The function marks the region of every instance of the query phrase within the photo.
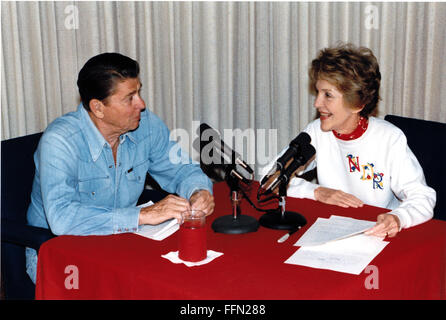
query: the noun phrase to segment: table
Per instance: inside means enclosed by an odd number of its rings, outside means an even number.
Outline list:
[[[178,232],[160,242],[148,239],[132,233],[104,236],[59,236],[43,244],[39,253],[36,292],[36,299],[95,299],[222,300],[266,300],[325,299],[446,299],[446,221],[432,220],[418,226],[403,230],[397,237],[385,240],[391,241],[369,265],[376,266],[375,271],[355,275],[282,263],[299,248],[292,244],[320,217],[327,218],[332,214],[375,221],[377,215],[388,210],[367,205],[362,208],[343,208],[305,199],[287,198],[287,210],[297,211],[304,215],[308,221],[307,225],[282,244],[276,242],[285,232],[261,227],[256,232],[236,235],[216,233],[209,227],[215,218],[231,213],[230,192],[225,183],[218,183],[213,186],[216,204],[215,213],[208,218],[208,248],[225,254],[204,266],[187,267],[183,264],[175,264],[160,256],[171,251],[177,251]],[[242,213],[258,218],[262,215],[243,200],[241,205]],[[378,289],[371,289],[366,284],[376,270]],[[255,184],[250,192],[255,195],[256,188]]]

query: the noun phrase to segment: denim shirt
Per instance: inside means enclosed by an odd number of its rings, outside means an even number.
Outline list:
[[[137,129],[120,136],[115,165],[111,147],[93,123],[84,107],[81,103],[75,112],[71,112],[53,121],[44,132],[34,156],[36,169],[31,196],[31,202],[27,214],[28,223],[33,226],[48,228],[56,235],[104,235],[137,231],[140,209],[135,206],[143,190],[147,171],[167,191],[188,199],[196,190],[203,189],[212,192],[212,183],[202,171],[197,163],[193,163],[185,152],[181,150],[175,142],[169,140],[170,132],[161,119],[147,109],[141,113],[141,120]],[[35,283],[35,277],[37,258],[35,250],[27,248],[26,253],[28,273]],[[175,159],[169,160],[175,154]]]

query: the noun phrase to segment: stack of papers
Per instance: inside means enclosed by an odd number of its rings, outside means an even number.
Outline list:
[[[352,236],[361,233],[375,225],[375,222],[355,219],[349,217],[345,217],[332,215],[329,219],[319,218],[316,221],[295,244],[295,246],[309,246],[318,245],[332,241],[338,240]]]
[[[332,215],[329,219],[319,218],[294,245],[301,247],[284,263],[331,270],[359,275],[367,266],[384,248],[389,243],[378,237],[366,235],[362,233],[375,225],[375,222],[355,219],[347,217],[336,216]]]
[[[179,229],[179,222],[175,219],[171,219],[157,225],[140,225],[137,232],[134,233],[154,240],[160,241],[166,238],[175,232]],[[146,203],[139,206],[140,208],[149,206],[154,204],[150,201]]]

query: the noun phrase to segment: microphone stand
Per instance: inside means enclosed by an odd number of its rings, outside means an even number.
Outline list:
[[[279,207],[275,210],[271,212],[265,214],[259,219],[260,225],[267,228],[285,230],[292,230],[305,225],[307,221],[304,216],[299,213],[285,210],[286,203],[287,183],[281,183],[279,186]]]
[[[259,226],[259,222],[253,217],[241,214],[240,203],[241,202],[239,180],[235,177],[230,174],[230,173],[234,166],[229,166],[226,172],[226,176],[225,180],[230,188],[230,195],[232,206],[232,215],[226,215],[218,218],[214,220],[212,224],[212,228],[215,232],[229,234],[239,234],[258,231],[257,230]]]

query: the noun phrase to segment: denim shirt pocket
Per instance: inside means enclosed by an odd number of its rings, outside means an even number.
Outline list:
[[[109,176],[105,176],[89,177],[79,179],[78,183],[81,200],[88,201],[101,201],[109,197],[110,194],[113,193],[113,190],[110,190],[111,184],[111,180]]]
[[[138,185],[143,184],[145,181],[146,175],[148,171],[149,159],[135,165],[131,168],[125,172],[125,174],[126,178],[129,183],[134,183]]]

